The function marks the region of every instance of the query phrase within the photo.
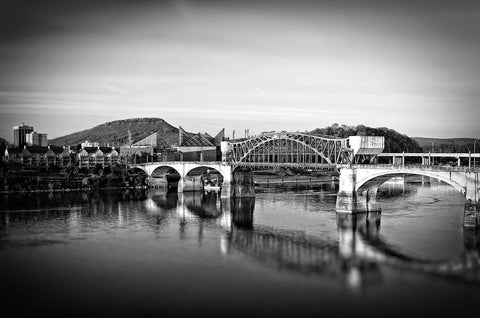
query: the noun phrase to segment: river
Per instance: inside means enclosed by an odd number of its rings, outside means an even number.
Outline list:
[[[463,196],[449,186],[435,182],[405,182],[401,179],[384,184],[379,191],[378,200],[383,212],[357,215],[337,214],[335,208],[337,185],[331,184],[258,187],[255,198],[221,200],[215,192],[203,194],[167,192],[155,189],[120,191],[18,194],[3,195],[0,201],[0,268],[2,274],[0,308],[3,317],[17,317],[24,313],[45,314],[52,316],[95,316],[107,317],[157,315],[222,317],[239,316],[376,316],[433,315],[446,313],[459,316],[473,313],[480,297],[479,235],[474,231],[463,231]]]

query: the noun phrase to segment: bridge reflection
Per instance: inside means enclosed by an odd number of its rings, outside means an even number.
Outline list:
[[[222,199],[215,193],[191,193],[185,194],[155,190],[153,191],[133,191],[106,193],[80,193],[44,195],[35,195],[36,200],[26,200],[25,196],[15,196],[5,197],[1,204],[1,211],[10,211],[0,213],[0,236],[6,235],[11,225],[15,231],[15,224],[44,221],[58,224],[58,220],[65,220],[65,226],[75,233],[83,233],[82,228],[91,226],[91,222],[104,222],[108,219],[117,223],[120,228],[132,224],[137,225],[136,220],[142,218],[142,226],[148,226],[161,233],[162,226],[179,224],[180,236],[184,235],[190,220],[195,220],[193,228],[198,228],[199,243],[201,242],[206,224],[210,229],[222,231],[220,247],[223,254],[241,253],[263,264],[283,270],[289,270],[308,275],[326,275],[343,280],[346,286],[354,290],[373,285],[382,280],[381,264],[386,264],[399,268],[480,282],[480,231],[473,229],[463,229],[465,253],[457,260],[435,261],[417,259],[400,253],[383,240],[380,234],[381,224],[381,214],[372,212],[357,214],[336,214],[337,239],[327,239],[314,235],[308,235],[304,232],[261,225],[255,222],[255,197]]]
[[[377,212],[354,214],[337,214],[337,225],[338,241],[326,240],[313,235],[307,235],[301,231],[286,230],[255,224],[254,220],[255,198],[238,198],[218,201],[215,207],[217,218],[229,218],[231,222],[218,222],[226,231],[221,247],[223,253],[241,252],[263,263],[280,269],[291,270],[305,274],[326,274],[343,279],[346,285],[354,290],[381,280],[383,275],[379,265],[384,264],[405,270],[419,271],[436,275],[480,282],[480,230],[464,230],[465,253],[456,260],[444,260],[436,261],[415,258],[401,253],[384,241],[380,235],[381,213]],[[214,206],[206,200],[196,200],[197,205],[189,204],[189,209],[200,218],[206,211]]]
[[[284,270],[290,270],[309,275],[316,274],[341,278],[350,289],[355,290],[382,280],[380,265],[385,264],[404,270],[420,271],[445,277],[468,278],[468,280],[480,282],[480,261],[478,256],[480,251],[479,231],[469,231],[464,233],[465,245],[465,254],[456,260],[435,261],[419,259],[400,253],[382,239],[380,235],[381,212],[374,212],[355,214],[337,214],[337,225],[338,241],[327,240],[314,235],[307,235],[303,232],[260,225],[254,222],[255,198],[217,199],[217,203],[213,204],[214,197],[206,198],[199,194],[191,194],[185,205],[195,218],[218,220],[218,225],[226,230],[220,247],[222,252],[226,254],[240,252],[264,264]]]

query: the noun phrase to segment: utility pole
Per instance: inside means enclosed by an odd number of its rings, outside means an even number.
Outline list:
[[[473,166],[476,167],[476,156],[475,158],[476,154],[476,143],[477,139],[475,139],[474,144],[473,152],[474,152]]]
[[[432,143],[432,148],[431,152],[434,153],[434,142],[430,140],[431,145]],[[432,156],[432,165],[436,164],[435,163],[434,156]]]

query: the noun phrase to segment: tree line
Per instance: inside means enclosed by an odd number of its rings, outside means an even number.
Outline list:
[[[418,152],[423,152],[423,148],[419,146],[418,142],[404,134],[401,134],[394,130],[384,127],[374,128],[362,125],[353,126],[341,125],[334,123],[333,125],[322,128],[317,128],[309,133],[337,137],[342,138],[346,138],[350,136],[385,136],[385,143],[384,152],[409,152],[413,153]]]

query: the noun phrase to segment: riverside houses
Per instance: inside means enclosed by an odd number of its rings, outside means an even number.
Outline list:
[[[100,147],[84,147],[80,149],[77,153],[77,160],[79,167],[91,167],[95,166],[99,164],[103,166],[109,166],[117,162],[119,154],[117,150],[113,147]]]
[[[14,148],[9,148],[5,149],[4,157],[6,161],[21,164],[36,166],[61,165],[68,165],[70,162],[70,158],[69,151],[64,148],[55,146],[39,147],[41,146],[26,146]]]

